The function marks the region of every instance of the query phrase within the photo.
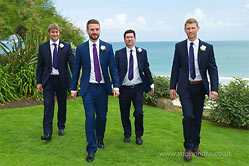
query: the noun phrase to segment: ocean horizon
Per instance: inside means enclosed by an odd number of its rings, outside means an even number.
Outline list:
[[[242,41],[208,41],[208,43],[213,45],[215,55],[216,63],[218,67],[218,71],[219,75],[220,83],[225,84],[229,83],[235,77],[239,77],[249,81],[249,69],[248,65],[249,59],[249,41],[240,40]],[[150,65],[151,72],[156,75],[170,76],[174,53],[176,41],[166,41],[164,42],[161,41],[157,42],[135,42],[136,47],[140,47],[146,49],[147,51],[148,58]],[[126,46],[124,42],[111,42],[114,52]]]

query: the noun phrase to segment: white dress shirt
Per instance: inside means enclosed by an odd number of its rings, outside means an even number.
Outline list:
[[[53,44],[55,43],[57,46],[57,59],[58,57],[58,51],[59,43],[59,39],[55,42],[53,42],[50,38],[50,46],[51,54],[52,58],[51,56],[52,60],[52,64],[53,64],[53,54],[55,46]],[[54,68],[52,65],[52,69],[51,75],[59,75],[59,70]]]
[[[142,83],[142,80],[140,76],[139,71],[137,57],[136,52],[136,48],[134,47],[131,49],[130,49],[127,47],[126,46],[127,60],[128,64],[127,65],[127,72],[124,78],[122,85],[129,86],[138,84]],[[130,50],[133,50],[132,53],[134,62],[133,60],[133,79],[131,80],[128,79],[129,66],[130,58]]]
[[[194,44],[193,43],[194,55],[194,60],[195,68],[196,78],[193,80],[190,76],[190,66],[189,69],[189,80],[192,81],[200,81],[202,80],[202,76],[201,78],[198,62],[198,53],[199,43],[199,39],[197,39],[193,42]],[[191,41],[187,40],[188,56],[189,54],[189,50]]]
[[[95,76],[94,67],[93,51],[93,44],[94,44],[93,42],[89,40],[89,51],[90,55],[91,67],[90,78],[89,82],[92,83],[98,83],[96,80]],[[104,80],[103,74],[102,73],[102,69],[100,63],[100,56],[99,51],[100,53],[99,48],[99,41],[98,39],[96,43],[95,43],[96,45],[98,57],[100,69],[101,76],[101,80],[100,83],[105,83]]]

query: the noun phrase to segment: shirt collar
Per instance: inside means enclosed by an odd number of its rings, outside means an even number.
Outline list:
[[[89,45],[92,47],[94,43],[90,40],[89,41]],[[97,48],[99,45],[99,39],[95,42]]]
[[[193,42],[196,47],[197,46],[199,45],[199,39],[198,38],[194,41]],[[190,46],[191,41],[188,39],[187,40],[187,45]]]
[[[50,45],[52,45],[54,43],[58,44],[57,45],[58,47],[59,43],[59,39],[55,42],[53,42],[50,38]]]
[[[130,50],[133,50],[134,53],[136,50],[135,46],[131,49],[127,47],[126,48],[127,52],[131,53],[130,52]]]

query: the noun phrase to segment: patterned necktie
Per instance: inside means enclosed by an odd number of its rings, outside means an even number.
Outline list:
[[[53,43],[54,47],[53,54],[53,65],[52,63],[53,68],[57,69],[57,44],[55,43]]]
[[[196,77],[195,69],[194,58],[194,53],[193,44],[195,44],[191,42],[190,44],[189,53],[189,57],[190,71],[190,77],[194,80]]]
[[[132,52],[134,50],[130,50],[130,55],[129,62],[129,66],[128,79],[131,80],[133,79],[133,70],[134,66],[133,68],[134,64],[133,60],[134,62]]]
[[[97,50],[96,45],[94,42],[93,47],[93,52],[94,66],[95,77],[97,82],[100,83],[101,79],[102,79],[101,76],[100,67],[99,63]]]

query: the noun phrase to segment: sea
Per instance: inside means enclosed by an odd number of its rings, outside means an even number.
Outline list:
[[[235,77],[239,77],[249,81],[249,41],[208,41],[208,43],[213,45],[215,55],[216,63],[218,67],[218,70],[220,83],[225,84],[229,83]],[[170,76],[172,65],[174,53],[175,45],[178,42],[170,42],[136,42],[135,45],[142,48],[146,49],[151,71],[154,75]],[[124,42],[111,42],[114,52],[126,46]]]

